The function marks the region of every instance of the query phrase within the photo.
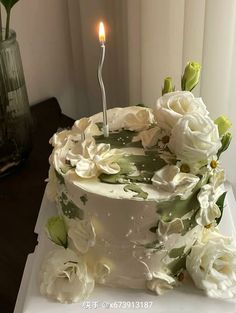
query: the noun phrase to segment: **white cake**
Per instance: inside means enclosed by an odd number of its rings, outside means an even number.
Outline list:
[[[212,254],[216,244],[222,243],[222,254],[226,246],[234,257],[234,262],[223,266],[230,266],[236,262],[236,249],[232,247],[229,239],[220,235],[216,229],[222,214],[225,193],[222,188],[225,172],[219,167],[218,157],[226,147],[224,140],[228,134],[225,126],[226,120],[221,118],[215,123],[211,120],[204,104],[200,98],[195,98],[191,92],[182,91],[168,93],[159,99],[155,109],[136,106],[108,110],[109,138],[102,135],[102,113],[76,121],[72,129],[56,133],[51,140],[54,149],[50,159],[51,164],[47,192],[49,197],[57,202],[59,216],[49,220],[47,227],[49,238],[60,247],[54,249],[46,259],[41,272],[41,293],[63,302],[75,302],[86,298],[92,291],[95,283],[116,287],[125,287],[137,289],[148,289],[159,294],[178,285],[183,278],[186,268],[197,286],[211,296],[226,297],[234,295],[236,278],[221,278],[221,283],[217,284],[218,275],[222,268],[217,261],[214,268],[217,274],[209,274],[209,257],[204,250],[207,244]],[[232,292],[226,295],[225,286]],[[215,256],[210,255],[210,259],[218,260]]]

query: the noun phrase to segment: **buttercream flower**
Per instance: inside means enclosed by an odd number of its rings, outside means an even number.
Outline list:
[[[97,262],[94,269],[94,274],[96,282],[103,284],[105,283],[107,278],[109,275],[111,271],[110,267],[106,264],[101,262]]]
[[[87,220],[81,220],[76,218],[72,219],[65,217],[65,221],[67,226],[68,232],[68,236],[69,240],[71,240],[74,246],[80,253],[84,254],[88,252],[89,248],[94,246],[95,245],[96,237],[95,231],[93,226],[91,222]]]
[[[215,221],[215,219],[220,217],[221,216],[221,212],[217,204],[216,203],[219,198],[222,194],[223,193],[222,186],[222,185],[224,181],[224,170],[220,170],[215,172],[211,178],[209,183],[203,186],[202,187],[197,197],[200,205],[200,207],[199,211],[196,216],[196,222],[200,225],[205,226],[209,225]]]
[[[204,116],[196,112],[190,113],[192,114],[187,114],[179,120],[179,121],[175,126],[172,131],[170,139],[168,146],[171,152],[175,154],[177,158],[183,162],[190,163],[205,161],[207,165],[207,159],[214,155],[216,155],[221,146],[221,142],[219,136],[217,125],[207,116]]]
[[[160,136],[161,130],[158,126],[157,126],[150,128],[151,129],[141,131],[138,135],[133,138],[133,140],[134,142],[139,141],[141,141],[144,148],[150,148],[156,145]]]
[[[136,107],[134,107],[139,109],[137,109],[131,110],[124,118],[124,128],[133,131],[139,131],[144,130],[150,127],[151,124],[154,123],[154,117],[150,109],[141,107]]]
[[[146,283],[147,288],[152,291],[156,293],[157,295],[161,295],[170,290],[176,285],[176,280],[171,276],[164,272],[154,272],[150,274]]]
[[[94,280],[91,275],[88,271],[87,267],[82,257],[78,257],[73,251],[69,249],[60,248],[55,250],[51,251],[45,260],[42,266],[40,274],[40,291],[42,294],[59,301],[62,303],[66,303],[77,302],[86,299],[92,292],[94,288]]]
[[[182,232],[184,228],[184,225],[182,219],[178,218],[176,218],[169,222],[166,222],[161,220],[159,221],[157,231],[156,231],[158,236],[162,241],[166,241],[167,240],[169,235],[174,234],[178,234]]]
[[[192,192],[193,189],[199,181],[199,177],[189,173],[184,173],[180,172],[180,168],[178,166],[172,165],[167,165],[155,173],[152,179],[152,181],[153,185],[157,187],[157,188],[165,191],[171,193],[171,197],[181,196],[180,197],[181,199],[185,199],[189,197],[189,196]]]
[[[80,142],[71,149],[67,154],[66,159],[70,162],[72,166],[75,166],[75,171],[78,176],[84,178],[90,178],[98,176],[100,173],[113,174],[117,174],[120,170],[120,166],[116,163],[123,153],[120,149],[110,149],[110,144],[105,144],[103,143],[96,145],[94,139],[85,139],[82,143]]]
[[[150,128],[151,124],[155,123],[155,118],[153,114],[152,109],[143,107],[135,106],[130,106],[123,108],[114,108],[107,111],[107,115],[109,127],[110,131],[114,131],[118,130],[125,129],[132,131],[140,131]],[[102,113],[98,113],[90,118],[93,123],[100,123],[103,121],[103,117]]]
[[[176,92],[171,92],[164,95],[158,99],[156,104],[155,115],[157,122],[160,127],[169,133],[179,120],[185,115],[190,113],[197,112],[205,116],[209,114],[204,103],[201,98],[195,98],[191,92],[185,91],[174,91]]]
[[[218,232],[210,230],[206,230],[202,239],[193,246],[191,252],[187,257],[186,264],[187,269],[195,284],[199,288],[205,291],[209,297],[220,298],[231,298],[236,296],[236,248],[229,237],[225,237],[219,234]]]
[[[97,136],[102,134],[97,125],[93,123],[92,123],[91,119],[84,117],[79,120],[75,121],[75,122],[72,128],[72,132],[75,132],[81,135],[81,137],[85,136],[86,138],[90,138],[93,136]],[[84,139],[83,137],[82,139]]]

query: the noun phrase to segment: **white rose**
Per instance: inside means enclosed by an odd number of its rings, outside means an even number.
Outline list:
[[[58,249],[51,251],[44,262],[42,266],[40,274],[41,274],[40,292],[44,295],[59,301],[62,303],[66,303],[77,302],[86,299],[92,292],[94,288],[94,280],[88,272],[87,267],[82,257],[78,257],[71,249],[58,248]]]
[[[195,112],[195,113],[188,114],[181,118],[172,130],[171,136],[169,141],[168,146],[171,152],[175,154],[179,160],[183,162],[190,163],[194,163],[202,161],[206,161],[207,162],[208,158],[216,154],[221,146],[221,142],[219,137],[218,128],[214,123],[208,116],[204,116],[200,114]]]
[[[171,193],[171,198],[178,196],[180,196],[181,199],[185,199],[189,197],[192,192],[193,188],[196,186],[199,181],[199,177],[189,173],[184,173],[180,172],[180,168],[178,166],[172,165],[167,165],[155,173],[152,179],[152,181],[153,185],[157,187],[157,188],[165,191]]]
[[[186,261],[186,267],[196,286],[205,291],[208,296],[216,298],[231,298],[236,296],[236,248],[233,244],[231,239],[223,236],[215,231],[207,230],[201,241],[194,245]]]
[[[89,248],[94,246],[96,241],[96,236],[94,228],[91,222],[86,220],[72,219],[65,217],[64,216],[67,227],[69,240],[70,239],[73,243],[74,247],[81,253],[84,254],[88,252]]]
[[[221,216],[221,212],[217,204],[216,203],[219,198],[222,194],[223,193],[222,186],[222,185],[224,181],[224,170],[220,170],[216,172],[215,172],[210,180],[210,183],[203,186],[200,191],[197,197],[200,205],[200,209],[196,216],[196,222],[200,225],[204,226],[209,225],[215,221],[215,219],[220,217]]]
[[[98,176],[100,173],[113,174],[117,174],[120,170],[120,166],[116,162],[124,152],[118,149],[110,149],[110,144],[103,144],[103,143],[96,145],[94,139],[85,139],[82,143],[80,142],[76,145],[67,153],[66,158],[67,161],[70,161],[71,165],[76,167],[75,171],[78,176],[82,178],[90,178]]]
[[[191,92],[187,91],[174,91],[176,92],[171,92],[164,95],[157,100],[155,112],[156,119],[159,126],[169,132],[183,116],[189,113],[197,112],[205,116],[209,114],[204,103],[201,98],[195,98]]]
[[[147,288],[152,291],[156,293],[157,295],[161,295],[170,290],[176,285],[176,280],[171,276],[166,273],[162,272],[154,272],[149,274],[148,279],[146,283]]]

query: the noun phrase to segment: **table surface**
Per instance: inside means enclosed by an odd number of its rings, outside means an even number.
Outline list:
[[[1,214],[0,241],[1,250],[0,257],[0,312],[9,313],[13,312],[27,256],[31,252],[33,252],[37,242],[37,235],[33,233],[45,187],[45,179],[47,178],[49,165],[48,158],[51,152],[51,147],[48,142],[51,137],[59,127],[67,127],[73,125],[73,120],[62,114],[58,103],[56,99],[52,98],[31,107],[32,114],[34,122],[33,141],[34,146],[28,160],[11,175],[0,179],[0,204]]]

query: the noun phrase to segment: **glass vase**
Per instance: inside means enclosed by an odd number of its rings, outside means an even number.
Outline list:
[[[9,173],[23,162],[28,156],[31,150],[32,142],[31,137],[32,123],[27,92],[19,47],[16,37],[16,33],[11,30],[8,39],[4,40],[6,31],[2,30],[2,41],[0,41],[0,177]]]

